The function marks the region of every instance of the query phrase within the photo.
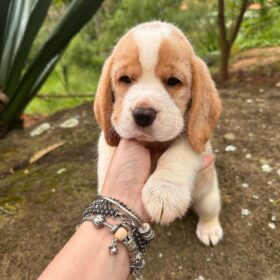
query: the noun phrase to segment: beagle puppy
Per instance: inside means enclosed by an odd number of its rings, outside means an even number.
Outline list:
[[[135,139],[150,149],[162,149],[163,153],[158,159],[156,169],[149,177],[143,189],[142,196],[144,205],[153,221],[167,224],[184,215],[189,207],[193,206],[199,217],[196,233],[198,238],[206,245],[216,245],[223,236],[223,232],[219,220],[219,214],[221,206],[216,170],[214,164],[199,172],[203,155],[212,153],[210,141],[210,135],[218,120],[221,112],[221,102],[213,81],[204,62],[196,56],[192,47],[182,32],[172,24],[156,21],[138,25],[127,32],[118,42],[104,65],[95,97],[94,110],[97,121],[102,130],[98,145],[98,189],[101,190],[109,164],[120,138]]]

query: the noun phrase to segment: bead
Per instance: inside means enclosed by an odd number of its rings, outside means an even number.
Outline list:
[[[103,223],[105,222],[105,218],[101,215],[96,215],[98,216],[94,217],[93,222],[98,229],[100,229],[104,226]]]
[[[114,233],[114,237],[119,241],[122,241],[126,238],[128,234],[127,230],[123,227],[121,227]]]

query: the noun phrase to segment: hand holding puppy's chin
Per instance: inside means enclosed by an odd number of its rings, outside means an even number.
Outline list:
[[[122,139],[111,161],[102,190],[101,195],[115,198],[120,200],[139,215],[143,220],[148,221],[148,217],[142,203],[141,197],[142,189],[149,175],[151,162],[149,151],[135,141]]]

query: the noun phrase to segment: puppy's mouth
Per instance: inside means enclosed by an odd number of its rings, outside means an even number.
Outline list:
[[[145,132],[145,129],[136,129],[136,131],[134,133],[133,139],[137,140],[138,141],[150,142],[154,142],[157,140],[154,137],[147,132]]]

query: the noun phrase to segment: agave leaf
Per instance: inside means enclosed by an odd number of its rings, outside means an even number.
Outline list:
[[[26,87],[21,87],[17,90],[17,94],[12,100],[9,105],[8,110],[4,111],[4,112],[1,117],[0,120],[5,121],[4,122],[12,119],[16,119],[23,111],[24,109],[37,92],[42,85],[48,77],[59,60],[62,54],[59,54],[54,57],[48,63],[43,70],[43,71],[36,76],[36,80],[32,79],[33,83],[31,87],[25,88]]]
[[[0,3],[0,66],[1,64],[2,52],[4,41],[4,35],[6,27],[6,21],[10,4],[10,0],[1,0]],[[1,88],[1,84],[0,86]]]
[[[6,91],[9,95],[11,99],[15,93],[15,91],[17,86],[17,82],[20,78],[22,72],[28,57],[31,48],[35,38],[39,31],[46,17],[49,7],[51,3],[51,0],[37,1],[39,0],[34,1],[30,14],[28,16],[28,21],[24,26],[23,35],[20,42],[14,61],[13,65],[8,82],[6,86]]]
[[[11,0],[8,15],[7,13],[6,23],[3,40],[3,49],[1,53],[0,76],[0,83],[5,90],[13,65],[15,57],[27,23],[32,5],[35,0]],[[7,93],[8,97],[9,95],[8,91]]]
[[[21,82],[16,90],[16,95],[11,100],[6,110],[1,115],[0,120],[11,123],[20,115],[25,107],[51,72],[68,44],[81,28],[88,22],[98,9],[103,1],[101,0],[74,0],[68,10],[59,23],[53,32],[43,45],[23,76]]]

